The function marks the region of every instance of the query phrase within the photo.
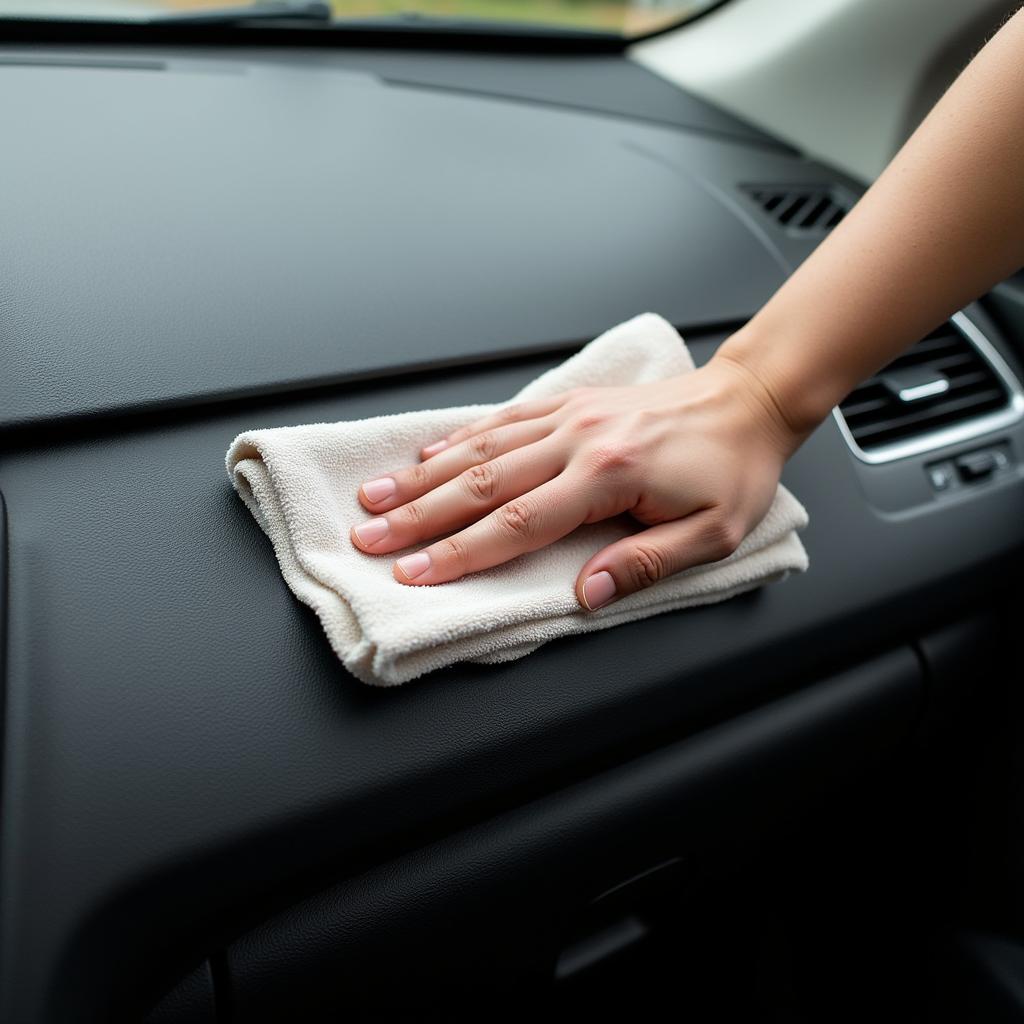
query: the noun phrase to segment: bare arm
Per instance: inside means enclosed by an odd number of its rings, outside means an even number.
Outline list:
[[[954,312],[1024,264],[1024,10],[1010,19],[961,75],[854,209],[752,320],[720,349],[720,356],[737,362],[763,383],[796,435],[804,436],[855,386]]]
[[[628,512],[647,527],[594,555],[580,571],[575,590],[582,607],[592,610],[685,568],[726,557],[764,516],[774,497],[783,463],[851,388],[1024,261],[1024,13],[1008,22],[965,71],[857,206],[748,324],[729,339],[706,366],[682,377],[636,386],[577,390],[545,401],[511,407],[425,445],[419,466],[401,468],[362,485],[358,498],[373,518],[352,527],[352,543],[368,553],[385,555],[413,546],[419,549],[393,563],[394,579],[412,585],[444,583],[552,543],[581,524]]]

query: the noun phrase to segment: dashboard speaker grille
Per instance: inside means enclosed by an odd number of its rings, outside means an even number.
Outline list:
[[[854,442],[866,453],[975,419],[1008,407],[1012,398],[1005,381],[978,348],[952,323],[947,323],[929,335],[875,376],[862,383],[838,407]]]
[[[833,186],[744,186],[742,190],[759,205],[763,212],[779,225],[793,231],[824,234],[839,223],[852,205],[852,200]]]

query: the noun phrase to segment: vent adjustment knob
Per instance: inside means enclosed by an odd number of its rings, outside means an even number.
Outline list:
[[[884,386],[903,403],[910,403],[944,394],[950,389],[950,380],[945,374],[931,366],[926,365],[897,369],[891,369],[881,375],[881,379]]]

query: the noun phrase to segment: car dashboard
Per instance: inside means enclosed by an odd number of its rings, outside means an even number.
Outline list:
[[[861,185],[631,64],[623,57],[325,49],[9,46],[0,51],[3,138],[0,464],[4,715],[0,817],[0,1017],[5,1021],[335,1019],[343,1007],[385,1004],[402,992],[439,1000],[473,982],[510,991],[557,974],[571,940],[610,892],[644,875],[688,867],[802,809],[905,748],[937,706],[948,668],[984,653],[986,609],[1020,563],[1024,505],[1014,282],[963,312],[956,331],[979,334],[997,361],[1010,416],[888,460],[863,459],[840,416],[825,421],[787,466],[783,480],[809,511],[807,574],[730,601],[550,643],[519,662],[446,668],[398,689],[373,690],[351,678],[332,654],[313,615],[289,595],[268,542],[230,487],[223,453],[239,431],[504,399],[610,326],[648,309],[676,324],[699,363],[764,303],[861,192]],[[819,190],[839,211],[782,215],[762,193]]]

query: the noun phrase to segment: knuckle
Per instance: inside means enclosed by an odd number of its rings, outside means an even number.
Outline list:
[[[513,404],[504,407],[498,411],[497,418],[501,423],[506,424],[517,421],[522,415],[522,404]]]
[[[404,474],[406,483],[413,489],[417,491],[425,491],[431,488],[432,480],[432,471],[428,462],[414,464],[409,467]]]
[[[442,564],[458,568],[469,564],[469,553],[464,541],[456,535],[444,539],[438,543],[437,552]]]
[[[632,444],[627,442],[614,442],[596,446],[589,454],[590,469],[597,475],[604,475],[621,472],[635,467],[638,456],[637,448]]]
[[[570,425],[573,431],[580,434],[585,434],[593,431],[606,423],[608,418],[605,414],[600,412],[589,411],[578,414],[574,417]]]
[[[498,488],[498,473],[496,464],[492,462],[485,462],[470,468],[463,473],[461,477],[462,484],[470,497],[476,501],[485,502],[493,500]]]
[[[527,501],[517,500],[508,503],[498,510],[497,521],[501,530],[513,540],[518,541],[532,538],[536,530],[537,518],[535,511]]]
[[[719,514],[710,520],[706,530],[706,535],[710,550],[715,561],[726,558],[736,551],[743,539],[743,531],[740,524],[731,518],[723,514]]]
[[[629,577],[637,589],[642,589],[652,585],[668,575],[668,567],[664,556],[655,548],[645,545],[637,545],[632,551],[626,567]]]
[[[498,446],[498,439],[493,431],[485,431],[468,439],[467,443],[471,454],[482,462],[490,461],[497,454]]]
[[[665,415],[660,409],[648,408],[633,410],[626,420],[626,430],[628,435],[636,434],[645,429],[665,423]]]
[[[427,516],[427,511],[421,502],[416,501],[412,501],[401,507],[401,509],[397,510],[401,517],[402,523],[405,526],[415,530],[423,527]]]

